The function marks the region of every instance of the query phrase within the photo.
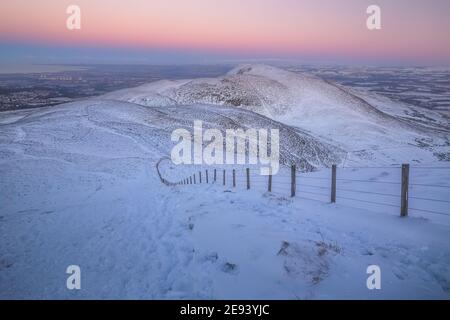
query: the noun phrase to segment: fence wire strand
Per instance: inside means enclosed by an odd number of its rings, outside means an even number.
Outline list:
[[[304,188],[310,188],[322,190],[328,190],[332,189],[332,185],[326,186],[303,183],[303,179],[317,180],[331,182],[332,177],[324,177],[306,176],[304,172],[296,175],[295,186],[295,197],[302,199],[324,202],[326,201],[303,196],[303,194],[307,194],[324,197],[330,197],[329,193],[315,192],[308,190],[304,190]],[[397,208],[402,206],[389,203],[385,203],[346,196],[341,196],[338,192],[374,195],[397,198],[401,198],[401,195],[388,193],[359,190],[337,186],[338,195],[336,200],[346,200],[372,204],[382,206],[387,206]],[[272,194],[283,194],[288,197],[292,190],[291,175],[282,175],[280,176],[272,176],[271,185]],[[250,175],[250,188],[264,188],[267,192],[269,185],[269,176]],[[345,178],[336,178],[336,186],[338,181],[347,182],[372,183],[378,184],[401,185],[401,182],[357,179],[353,179]],[[236,189],[246,187],[247,179],[245,170],[236,170]],[[221,168],[217,173],[216,181],[213,180],[213,174],[214,170],[208,171],[209,184],[215,184],[223,186],[223,171]],[[415,187],[429,187],[450,189],[450,185],[418,183],[409,183],[409,188],[415,190]],[[450,203],[450,200],[439,199],[408,195],[408,199],[418,200],[442,203]],[[450,216],[450,213],[432,210],[409,207],[408,210],[431,214]],[[343,170],[362,169],[400,169],[403,167],[389,167],[380,166],[376,167],[350,167],[338,168]],[[226,188],[233,188],[232,181],[232,171],[226,170]],[[423,169],[450,170],[450,167],[421,167],[411,166],[410,169]],[[191,176],[178,183],[187,185],[191,184],[190,181]],[[202,180],[202,184],[206,184],[205,175]],[[195,185],[201,185],[198,178]],[[197,176],[198,172],[194,175]]]

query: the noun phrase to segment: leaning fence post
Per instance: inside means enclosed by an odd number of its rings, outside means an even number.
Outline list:
[[[248,168],[246,168],[247,185],[247,190],[251,189],[250,188],[250,169]]]
[[[232,171],[232,175],[233,187],[236,187],[236,173],[234,168]]]
[[[331,188],[331,203],[335,203],[336,201],[336,189],[337,171],[337,167],[336,165],[332,165],[332,171]]]
[[[225,174],[226,170],[224,168],[223,173],[223,184],[225,187],[226,183],[226,179],[225,181],[226,173]]]
[[[208,170],[206,169],[205,173],[206,179],[206,183],[208,184],[209,183]]]
[[[295,197],[296,193],[296,167],[297,166],[293,165],[291,167],[291,197]]]
[[[409,181],[409,164],[402,164],[402,173],[401,194],[401,216],[405,218],[408,214],[408,201]]]
[[[214,169],[214,181],[215,183],[217,179],[215,178],[217,178],[216,169]]]

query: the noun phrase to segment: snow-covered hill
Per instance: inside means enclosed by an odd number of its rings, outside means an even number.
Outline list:
[[[34,151],[52,153],[55,146],[70,160],[72,156],[76,158],[77,142],[81,142],[96,155],[101,154],[100,150],[110,144],[104,131],[119,134],[126,133],[134,139],[145,142],[155,159],[168,156],[175,144],[171,139],[171,135],[174,130],[183,128],[193,133],[194,120],[203,120],[203,129],[213,128],[221,131],[224,136],[227,129],[269,128],[280,130],[280,163],[286,165],[297,164],[302,171],[310,171],[317,167],[329,166],[334,163],[341,163],[346,155],[342,150],[325,143],[298,129],[287,126],[250,111],[222,106],[196,104],[179,107],[148,108],[137,104],[110,100],[93,99],[59,106],[55,108],[10,113],[11,119],[4,113],[2,132],[3,151],[7,157],[14,155],[7,150],[15,150],[19,147],[25,155]],[[125,146],[123,154],[131,154]],[[108,129],[99,130],[104,127]]]
[[[224,76],[219,78],[156,82],[136,88],[123,90],[107,94],[106,98],[128,101],[148,106],[162,106],[187,105],[197,103],[225,105],[250,110],[291,126],[297,127],[325,140],[331,144],[344,149],[349,153],[347,159],[353,162],[384,163],[388,164],[404,162],[431,163],[439,159],[447,159],[450,155],[450,136],[448,126],[448,119],[439,113],[415,107],[400,106],[401,110],[396,110],[389,99],[370,104],[361,96],[346,88],[332,84],[314,76],[294,73],[266,65],[246,65],[234,69]]]
[[[411,168],[411,181],[425,188],[411,188],[411,204],[418,209],[404,219],[398,217],[399,168],[339,169],[339,177],[350,177],[338,186],[338,204],[329,204],[329,170],[308,172],[334,163],[349,164],[349,154],[342,149],[362,145],[366,150],[355,156],[358,161],[368,163],[416,158],[433,159],[434,146],[412,146],[406,151],[381,149],[393,141],[406,146],[417,137],[429,137],[432,145],[445,133],[381,112],[329,85],[318,79],[294,75],[267,67],[237,69],[223,78],[190,81],[160,82],[112,93],[106,96],[52,107],[0,113],[0,299],[102,299],[138,298],[145,299],[268,299],[365,298],[369,299],[448,298],[450,293],[448,236],[449,232],[446,198],[450,178],[444,169]],[[303,173],[298,175],[298,197],[289,199],[286,168],[273,178],[273,193],[267,193],[267,178],[252,176],[252,188],[247,191],[242,179],[244,167],[239,168],[236,188],[231,187],[229,166],[226,187],[222,183],[181,186],[163,182],[174,182],[210,167],[177,166],[166,160],[174,143],[170,139],[173,129],[184,128],[192,132],[193,120],[202,120],[205,129],[262,128],[280,129],[281,162],[287,164],[295,163]],[[382,290],[367,290],[367,265],[379,265],[382,271]],[[70,264],[81,267],[81,290],[68,290],[66,269]],[[327,114],[339,111],[343,115],[334,123]],[[352,188],[362,193],[356,206],[353,198]],[[301,106],[290,103],[309,95]],[[437,221],[429,211],[444,212]],[[321,126],[318,116],[331,120]],[[296,125],[289,126],[266,116]],[[335,135],[324,134],[328,127]],[[312,108],[320,102],[321,108]]]
[[[161,182],[155,166],[170,150],[170,133],[173,127],[189,127],[192,119],[202,118],[209,126],[265,125],[281,127],[288,151],[297,152],[296,145],[311,146],[311,162],[332,162],[333,149],[264,117],[245,110],[216,106],[195,105],[182,107],[150,108],[131,103],[103,100],[89,100],[55,107],[0,113],[0,299],[102,299],[138,298],[145,299],[244,299],[391,298],[449,298],[449,274],[448,227],[420,218],[401,219],[386,212],[343,205],[332,205],[302,198],[304,178],[300,178],[300,197],[291,200],[278,185],[278,176],[274,177],[274,192],[269,194],[253,185],[250,191],[244,189],[239,175],[237,189],[216,184],[189,186],[168,186]],[[160,168],[164,179],[175,181],[193,173],[194,168],[174,165],[169,161],[162,161]],[[371,291],[366,288],[367,265],[376,264],[382,268],[382,291]],[[77,264],[81,269],[81,291],[66,289],[66,267]],[[397,179],[395,170],[382,174],[383,179]],[[428,175],[438,183],[445,183],[446,177]],[[379,179],[379,172],[369,172],[367,179]]]

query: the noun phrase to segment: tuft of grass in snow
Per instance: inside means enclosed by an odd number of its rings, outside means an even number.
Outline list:
[[[327,277],[330,266],[329,256],[332,254],[340,254],[342,250],[340,246],[336,243],[329,243],[322,241],[313,241],[309,240],[302,243],[291,243],[287,241],[282,241],[280,249],[277,254],[279,256],[283,256],[284,258],[283,266],[288,275],[295,277],[300,276],[305,278],[314,285],[318,284]]]

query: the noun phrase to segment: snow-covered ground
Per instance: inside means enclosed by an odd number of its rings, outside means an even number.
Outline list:
[[[417,217],[401,218],[397,215],[340,204],[333,204],[298,197],[291,199],[280,191],[269,194],[256,189],[247,191],[241,186],[236,190],[218,184],[189,186],[166,186],[155,180],[152,166],[137,159],[124,166],[118,163],[114,171],[128,172],[128,176],[116,179],[91,177],[89,172],[77,171],[76,177],[85,183],[84,192],[71,190],[70,201],[64,196],[69,186],[63,187],[60,193],[40,194],[42,201],[49,204],[18,211],[7,210],[1,221],[1,298],[67,298],[222,299],[334,299],[338,298],[371,299],[450,298],[450,250],[448,244],[450,227]],[[82,272],[82,291],[67,291],[65,268],[73,264],[80,265]],[[379,264],[382,272],[382,289],[370,291],[366,286],[366,267]],[[64,164],[50,163],[34,169],[45,171],[45,176],[53,180]],[[23,197],[24,209],[28,198]]]
[[[155,299],[203,298],[326,299],[342,298],[375,299],[450,298],[450,219],[449,214],[450,176],[447,162],[436,161],[426,166],[412,162],[410,200],[411,209],[409,218],[399,217],[400,169],[398,165],[375,165],[367,161],[362,167],[350,168],[355,163],[342,157],[342,152],[320,139],[247,110],[222,106],[204,105],[148,107],[134,103],[100,99],[94,99],[48,108],[0,113],[0,299],[37,298],[132,298]],[[335,160],[339,162],[337,204],[329,204],[330,169],[297,173],[297,197],[289,198],[289,170],[286,166],[273,179],[273,193],[266,193],[267,178],[255,175],[252,167],[251,189],[247,191],[243,179],[245,167],[237,167],[237,188],[231,188],[231,167],[227,167],[226,187],[222,185],[220,170],[215,184],[189,185],[169,185],[162,183],[159,174],[166,180],[176,182],[200,170],[213,169],[174,165],[165,159],[174,143],[169,140],[173,128],[192,126],[192,119],[203,119],[208,126],[223,128],[239,125],[278,126],[282,132],[283,157],[287,162],[296,160],[299,167],[326,167]],[[68,290],[66,268],[70,265],[81,266],[81,290]],[[367,290],[368,265],[378,265],[381,269],[381,290]],[[395,151],[385,150],[386,156],[395,160]],[[306,149],[298,160],[298,145]]]

